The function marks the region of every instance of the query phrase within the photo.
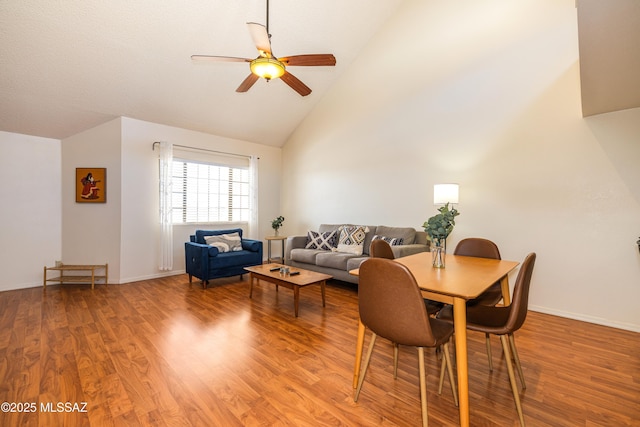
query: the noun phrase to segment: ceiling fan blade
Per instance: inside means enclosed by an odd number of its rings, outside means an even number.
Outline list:
[[[256,47],[260,52],[261,56],[272,57],[271,49],[270,40],[267,30],[265,26],[261,24],[250,22],[248,22],[247,25],[251,36]]]
[[[284,63],[288,66],[335,66],[336,60],[333,54],[306,54],[304,55],[297,55],[280,58],[277,59]]]
[[[240,84],[240,85],[236,90],[236,92],[247,92],[255,83],[259,78],[258,76],[252,73]]]
[[[235,57],[222,56],[204,55],[191,55],[191,59],[195,61],[200,61],[223,62],[251,62],[251,59]]]
[[[284,74],[279,78],[282,80],[288,85],[302,96],[307,96],[313,91],[296,77],[287,71],[285,70]]]

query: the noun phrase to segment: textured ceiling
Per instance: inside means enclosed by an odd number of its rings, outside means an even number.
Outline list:
[[[403,0],[270,0],[270,28],[274,55],[280,56],[310,53],[333,53],[338,61],[336,67],[291,67],[287,69],[313,89],[312,94],[303,98],[281,81],[258,81],[248,93],[240,94],[234,91],[249,73],[248,63],[193,63],[190,58],[193,53],[253,58],[258,55],[247,30],[246,22],[266,23],[266,0],[192,0],[187,2],[175,0],[60,0],[1,0],[0,7],[0,130],[17,133],[62,139],[117,117],[122,116],[280,147],[318,101],[400,4]]]

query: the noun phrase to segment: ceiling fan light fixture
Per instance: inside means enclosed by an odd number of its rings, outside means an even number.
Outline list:
[[[268,80],[281,77],[285,73],[285,68],[284,64],[276,59],[264,57],[260,57],[255,59],[250,62],[250,68],[252,73],[260,77]]]

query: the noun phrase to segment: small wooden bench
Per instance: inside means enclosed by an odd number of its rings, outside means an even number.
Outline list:
[[[69,283],[82,283],[91,284],[91,289],[94,289],[94,287],[96,280],[104,280],[104,284],[108,285],[108,264],[92,265],[69,265],[61,264],[60,266],[50,267],[44,266],[44,274],[43,287],[46,288],[47,282],[57,282],[58,284]],[[65,272],[71,272],[74,271],[90,271],[92,275],[73,275],[65,274]],[[59,271],[60,275],[56,277],[47,279],[47,271]],[[104,275],[96,275],[96,270],[100,269],[104,269]]]

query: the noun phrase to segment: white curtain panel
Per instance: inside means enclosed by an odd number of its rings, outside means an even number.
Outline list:
[[[258,211],[258,168],[259,158],[256,156],[250,156],[250,166],[249,170],[250,174],[249,178],[250,180],[250,188],[249,199],[250,207],[249,230],[248,237],[252,239],[260,240],[258,225],[259,224],[258,219],[259,218]]]
[[[172,215],[172,183],[171,170],[173,158],[173,144],[164,141],[159,143],[160,153],[160,225],[161,229],[159,270],[166,271],[173,269],[173,238]]]

